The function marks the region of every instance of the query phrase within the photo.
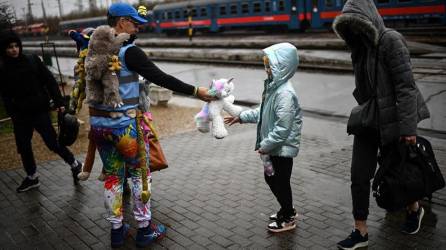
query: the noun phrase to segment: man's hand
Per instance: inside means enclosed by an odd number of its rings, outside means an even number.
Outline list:
[[[239,117],[235,117],[229,116],[224,118],[224,123],[229,125],[230,126],[236,123],[240,123],[240,121],[241,121]]]
[[[214,96],[209,95],[208,90],[207,88],[203,87],[198,87],[197,95],[196,96],[201,100],[206,101],[204,102],[209,102],[213,100],[214,100],[218,99]]]
[[[406,143],[404,144],[411,145],[415,145],[416,143],[416,136],[401,136],[400,139],[400,141],[404,141]]]

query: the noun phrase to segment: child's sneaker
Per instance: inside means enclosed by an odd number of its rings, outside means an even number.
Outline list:
[[[30,177],[26,177],[22,182],[21,184],[16,190],[18,193],[27,191],[33,188],[36,188],[40,186],[40,183],[38,177],[37,177],[33,179],[28,178]]]
[[[268,225],[268,230],[276,233],[291,230],[295,228],[296,227],[295,218],[295,217],[290,216],[286,217],[282,216],[279,216],[277,220],[273,222]]]
[[[124,245],[124,241],[125,239],[128,235],[129,230],[129,226],[128,224],[124,224],[118,229],[112,229],[111,232],[111,247],[114,248],[120,247]]]
[[[145,247],[152,243],[153,242],[161,239],[165,236],[166,232],[166,229],[164,225],[160,224],[157,225],[153,223],[150,223],[150,225],[144,228],[139,228],[137,232],[136,239],[136,246],[139,247]]]
[[[353,250],[357,248],[364,247],[368,246],[368,234],[367,234],[364,236],[363,237],[358,229],[357,229],[351,233],[346,239],[341,241],[337,243],[338,248],[346,250]]]
[[[417,212],[410,212],[412,213],[407,212],[406,219],[405,223],[404,223],[401,231],[406,234],[415,234],[419,231],[424,214],[424,209],[420,206]]]
[[[282,212],[280,211],[276,213],[271,215],[269,218],[271,221],[277,221],[278,217]],[[298,215],[294,207],[293,210],[293,214],[289,217],[295,220]]]

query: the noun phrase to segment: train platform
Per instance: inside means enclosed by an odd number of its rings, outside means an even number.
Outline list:
[[[299,156],[295,159],[291,181],[294,205],[298,213],[296,230],[277,234],[269,233],[266,229],[269,215],[277,211],[279,207],[263,178],[263,168],[258,155],[253,149],[255,138],[255,125],[236,125],[229,129],[229,136],[221,140],[216,140],[210,135],[192,131],[165,138],[161,141],[169,163],[169,168],[153,174],[152,216],[154,221],[167,225],[167,235],[162,241],[152,244],[149,249],[336,249],[336,243],[347,236],[352,228],[351,203],[349,183],[349,172],[352,138],[346,135],[344,123],[304,116],[303,137]],[[14,191],[24,176],[23,170],[0,171],[0,249],[110,249],[110,228],[103,204],[103,184],[96,179],[102,166],[97,158],[91,179],[73,187],[70,169],[60,160],[46,162],[38,166],[41,185],[38,189],[19,194]],[[446,249],[446,188],[434,194],[433,202],[423,201],[426,212],[420,232],[416,235],[403,235],[399,229],[404,220],[404,210],[390,213],[377,207],[372,197],[369,221],[369,249]],[[122,249],[135,249],[135,225],[131,211],[131,199],[124,198],[125,220],[131,224],[130,236]],[[446,173],[446,140],[430,137],[442,171]]]
[[[329,50],[346,50],[347,48],[344,42],[333,33],[328,33],[303,34],[286,34],[282,35],[276,34],[252,35],[237,35],[227,36],[223,35],[205,36],[197,36],[190,40],[187,36],[169,37],[151,36],[148,34],[144,34],[135,41],[138,46],[149,48],[232,48],[250,48],[261,49],[276,43],[285,42],[289,42],[295,45],[300,49]],[[440,52],[446,52],[446,47],[417,42],[416,40],[412,41],[410,37],[407,37],[409,49],[413,55]],[[52,41],[59,47],[68,47],[75,48],[75,43],[71,40],[61,40],[59,37]],[[42,41],[28,40],[24,40],[22,44],[26,47],[39,47]]]

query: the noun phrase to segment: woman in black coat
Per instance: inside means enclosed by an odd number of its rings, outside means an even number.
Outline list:
[[[355,134],[351,170],[351,189],[353,205],[353,216],[355,220],[355,229],[348,238],[338,243],[338,247],[345,249],[353,249],[368,245],[367,221],[370,191],[370,181],[373,177],[377,166],[378,149],[383,156],[385,155],[389,146],[400,141],[410,144],[416,144],[417,126],[418,122],[429,117],[429,113],[422,96],[416,85],[412,75],[409,50],[402,35],[396,31],[387,29],[372,0],[348,0],[345,4],[341,14],[334,20],[333,27],[338,36],[343,39],[351,50],[356,85],[353,94],[359,105],[376,96],[377,112],[373,119],[376,129],[363,134]],[[403,226],[403,233],[414,234],[418,232],[424,213],[423,208],[416,202],[408,206],[406,221]]]
[[[32,139],[34,129],[41,135],[47,147],[54,152],[61,156],[64,161],[71,166],[72,173],[75,184],[77,184],[77,174],[81,171],[82,163],[76,160],[67,147],[60,145],[57,140],[57,135],[52,125],[50,117],[50,101],[54,101],[54,106],[60,111],[64,110],[62,97],[59,90],[58,85],[51,73],[36,55],[22,55],[22,44],[20,39],[16,34],[12,33],[3,34],[0,43],[0,75],[3,77],[0,85],[0,94],[5,108],[13,123],[16,143],[18,152],[20,155],[27,175],[20,186],[17,188],[17,192],[23,192],[36,187],[40,185],[36,172],[36,165],[32,149],[31,139]]]

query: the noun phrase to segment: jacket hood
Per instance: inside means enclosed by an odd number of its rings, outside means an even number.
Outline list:
[[[341,39],[345,40],[348,46],[353,47],[355,46],[355,41],[359,41],[357,36],[361,36],[369,41],[372,45],[376,46],[378,42],[379,34],[385,30],[384,22],[372,0],[348,0],[345,4],[342,10],[342,14],[336,17],[333,23],[333,28],[335,32]]]
[[[12,43],[17,43],[20,49],[20,55],[22,55],[22,44],[21,40],[17,34],[13,32],[6,32],[8,33],[3,33],[1,34],[0,47],[1,51],[0,52],[0,56],[2,57],[6,57],[6,50],[8,46]]]
[[[296,47],[289,43],[279,43],[266,48],[263,51],[267,57],[272,71],[273,79],[267,84],[267,89],[276,88],[287,82],[295,73],[299,63],[299,58]]]

